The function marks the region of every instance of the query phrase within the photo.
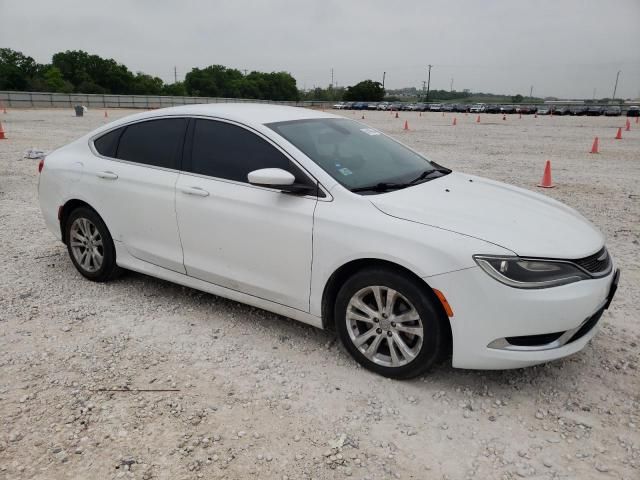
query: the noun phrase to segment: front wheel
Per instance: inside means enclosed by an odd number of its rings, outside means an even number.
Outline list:
[[[431,297],[418,282],[397,271],[377,268],[360,271],[347,280],[338,293],[335,306],[336,329],[344,346],[357,361],[366,368],[386,377],[404,379],[420,375],[432,366],[442,355],[445,345],[445,323],[447,319]]]

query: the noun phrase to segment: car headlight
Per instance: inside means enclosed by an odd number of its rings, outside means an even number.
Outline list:
[[[592,278],[574,264],[563,261],[519,258],[521,257],[503,257],[475,255],[473,257],[476,262],[485,272],[498,281],[504,284],[515,288],[534,289],[547,288],[571,283]]]

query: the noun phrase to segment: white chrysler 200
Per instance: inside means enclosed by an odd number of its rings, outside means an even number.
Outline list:
[[[450,171],[374,129],[343,117],[301,108],[251,104],[220,104],[177,107],[141,113],[112,122],[52,153],[40,163],[39,200],[47,227],[66,244],[72,263],[88,280],[107,281],[126,268],[268,310],[318,327],[335,329],[347,350],[365,367],[388,377],[407,378],[422,373],[440,359],[451,355],[453,367],[483,369],[516,368],[553,360],[579,351],[595,335],[598,321],[615,294],[619,273],[604,245],[603,235],[576,211],[545,196],[479,177]]]

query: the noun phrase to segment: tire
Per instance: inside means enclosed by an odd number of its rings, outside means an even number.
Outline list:
[[[446,350],[446,324],[448,320],[441,308],[431,296],[425,291],[425,287],[401,272],[384,268],[368,268],[356,273],[344,283],[337,294],[334,313],[336,329],[343,345],[358,363],[369,370],[389,378],[404,379],[415,377],[425,372],[438,361]],[[381,302],[383,309],[377,307],[376,298],[377,292]],[[391,310],[385,308],[386,300],[391,300]],[[360,345],[355,344],[359,341],[366,340]],[[402,349],[398,337],[404,344]]]
[[[67,249],[72,262],[78,271],[87,279],[97,282],[105,282],[116,277],[122,271],[116,264],[116,258],[115,247],[111,236],[104,222],[94,210],[86,207],[81,207],[72,211],[67,218],[64,231]]]

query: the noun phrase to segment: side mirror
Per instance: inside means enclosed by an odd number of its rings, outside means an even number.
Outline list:
[[[247,174],[248,182],[253,185],[273,188],[278,189],[284,192],[304,195],[312,193],[316,191],[316,187],[312,185],[296,183],[294,175],[287,171],[279,168],[267,168],[252,171]]]

